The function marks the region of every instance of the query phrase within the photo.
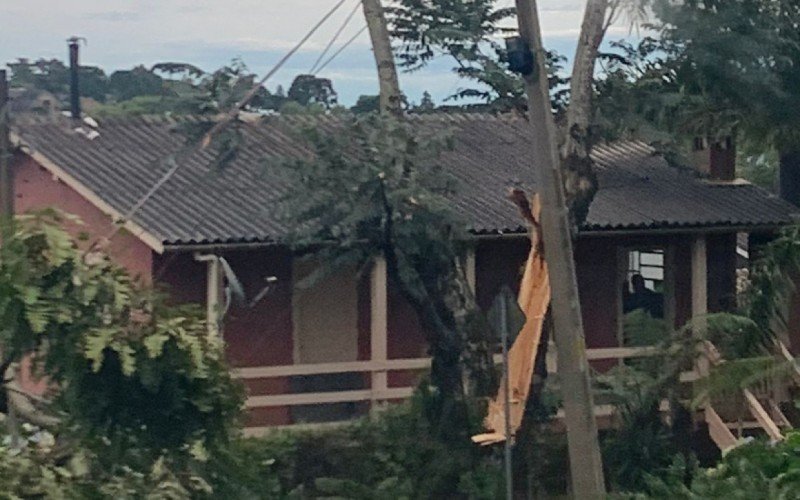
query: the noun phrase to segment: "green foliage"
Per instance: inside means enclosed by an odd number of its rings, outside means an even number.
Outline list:
[[[794,225],[783,230],[779,236],[760,251],[760,256],[752,267],[749,287],[744,297],[746,314],[755,322],[760,331],[773,335],[786,327],[788,319],[786,315],[788,310],[787,306],[794,290],[792,278],[800,272],[800,226]]]
[[[737,153],[737,175],[751,182],[756,185],[773,192],[777,191],[776,186],[778,178],[778,173],[779,159],[776,151],[772,149],[765,151],[763,149],[763,144],[754,144],[747,143],[740,144]]]
[[[758,158],[773,151],[791,152],[797,143],[798,117],[794,110],[800,106],[800,71],[795,63],[800,57],[800,40],[796,26],[800,8],[794,0],[743,0],[739,1],[693,0],[679,2],[658,0],[650,2],[655,19],[645,27],[655,34],[634,45],[622,42],[613,45],[613,50],[601,57],[602,73],[597,83],[597,132],[608,138],[632,136],[683,153],[681,144],[686,138],[705,137],[738,136],[747,147],[758,168],[766,166]],[[772,185],[773,180],[758,174],[757,183]]]
[[[210,486],[202,477],[189,470],[176,471],[173,463],[161,456],[142,472],[135,471],[127,465],[116,463],[104,463],[87,450],[73,450],[72,455],[64,455],[51,434],[27,428],[23,441],[19,446],[9,447],[7,436],[0,448],[0,499],[43,498],[61,500],[124,498],[144,498],[154,500],[187,500],[191,498],[209,498],[212,493]]]
[[[676,343],[672,332],[662,320],[654,319],[643,311],[637,310],[625,316],[625,336],[633,346],[654,346],[658,349],[655,355],[630,361],[596,377],[596,403],[601,404],[610,404],[614,407],[618,425],[604,433],[601,440],[604,464],[611,487],[616,491],[641,488],[648,474],[657,475],[669,467],[675,454],[681,451],[676,445],[676,438],[680,433],[690,431],[682,423],[680,416],[681,408],[676,391],[679,386],[679,376],[687,360],[693,357],[695,350],[695,343]],[[672,425],[663,418],[660,407],[663,400],[670,401],[673,412]]]
[[[128,100],[138,96],[160,95],[163,91],[163,82],[162,78],[142,66],[138,66],[130,70],[118,70],[111,74],[108,81],[108,87],[109,91],[116,101],[122,101]]]
[[[150,464],[169,449],[175,459],[194,460],[228,441],[240,406],[241,392],[230,378],[219,339],[209,336],[198,309],[169,307],[148,289],[137,284],[99,252],[84,255],[60,225],[66,217],[53,211],[39,214],[21,216],[0,248],[0,344],[5,364],[33,354],[34,369],[53,383],[54,408],[64,421],[60,432],[105,459],[140,465]]]
[[[328,429],[310,430],[277,430],[263,438],[243,441],[225,470],[230,472],[230,476],[218,478],[227,484],[213,483],[216,492],[224,498],[307,498],[392,499],[447,498],[494,499],[501,493],[503,486],[499,460],[492,450],[477,447],[467,440],[442,440],[428,417],[437,401],[424,389],[408,402],[388,409],[379,416]],[[480,428],[479,416],[475,412],[466,427],[476,433]]]
[[[10,82],[12,86],[43,90],[51,93],[60,98],[66,99],[69,93],[69,69],[62,61],[55,59],[48,60],[40,59],[32,61],[20,57],[16,62],[7,64],[11,71]],[[81,66],[79,70],[80,86],[80,96],[92,98],[101,102],[105,101],[108,90],[108,78],[102,69],[92,66]]]
[[[455,181],[438,163],[439,155],[450,146],[448,134],[391,117],[373,114],[354,117],[343,117],[333,125],[335,132],[316,127],[304,132],[316,156],[308,159],[296,159],[268,166],[273,173],[293,188],[278,205],[289,227],[296,228],[289,241],[298,252],[312,250],[326,264],[321,273],[343,266],[362,268],[377,254],[386,257],[388,276],[416,311],[427,334],[433,359],[432,379],[445,401],[440,409],[442,418],[456,409],[450,404],[464,397],[464,372],[473,377],[476,393],[488,394],[492,384],[485,379],[493,370],[486,347],[487,340],[461,263],[467,224],[460,219],[449,199],[455,188]],[[454,424],[441,429],[446,432],[464,432]],[[451,415],[455,422],[462,418]],[[320,276],[312,273],[310,280]]]
[[[290,100],[294,101],[303,106],[315,103],[323,106],[329,108],[337,103],[337,95],[333,88],[331,80],[317,77],[313,75],[298,75],[293,81],[287,95]]]
[[[728,453],[716,467],[706,470],[698,470],[693,464],[677,461],[668,473],[660,476],[652,475],[648,477],[646,490],[638,494],[620,495],[619,498],[668,498],[694,500],[716,498],[727,498],[763,500],[797,498],[797,492],[800,487],[800,433],[789,433],[785,442],[774,444],[757,441],[742,446]]]
[[[659,34],[667,46],[676,47],[681,55],[684,83],[717,107],[735,112],[733,125],[737,125],[745,129],[748,136],[779,148],[796,143],[799,122],[797,114],[792,111],[800,106],[800,70],[795,62],[800,58],[800,37],[796,28],[800,7],[794,0],[744,0],[733,2],[714,0],[693,0],[679,3],[663,1],[656,2],[655,10],[662,23]]]
[[[514,18],[515,8],[499,8],[497,0],[435,0],[431,1],[411,0],[401,0],[387,10],[392,24],[392,35],[399,43],[396,52],[401,67],[409,71],[420,70],[436,57],[445,56],[451,58],[456,65],[453,70],[456,74],[475,85],[460,89],[449,99],[456,100],[475,100],[483,102],[490,111],[526,110],[527,106],[523,81],[520,77],[507,69],[505,49],[497,38],[514,30],[502,27],[504,21]],[[548,62],[549,80],[554,110],[562,110],[567,100],[565,85],[568,81],[560,76],[564,59],[553,52],[548,52]]]
[[[674,332],[662,320],[654,319],[642,311],[635,311],[625,316],[625,336],[630,345],[654,347],[652,355],[632,360],[596,377],[596,403],[613,405],[618,425],[602,435],[603,456],[609,482],[615,491],[644,491],[652,476],[659,477],[671,473],[677,455],[685,462],[692,453],[690,438],[693,428],[690,411],[710,398],[725,398],[739,394],[741,389],[776,372],[764,370],[770,359],[753,357],[762,353],[763,344],[754,323],[747,318],[731,314],[711,314],[701,319],[705,326],[699,330],[693,321]],[[693,366],[698,350],[707,339],[721,348],[721,353],[728,361],[712,370],[711,376],[695,384],[693,399],[681,390],[680,374]],[[662,410],[663,400],[669,403],[668,419]]]
[[[380,99],[378,95],[361,95],[357,100],[356,104],[350,108],[350,111],[356,114],[375,113],[379,111]]]

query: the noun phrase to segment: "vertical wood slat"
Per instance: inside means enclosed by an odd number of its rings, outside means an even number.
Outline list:
[[[477,293],[476,292],[476,252],[475,248],[470,248],[467,252],[465,262],[465,270],[467,281],[473,294]]]
[[[220,299],[222,286],[221,269],[219,258],[213,258],[208,261],[207,278],[207,312],[209,332],[213,335],[221,335],[220,317],[221,311],[221,304]]]
[[[707,264],[707,253],[706,240],[704,235],[699,235],[694,240],[692,244],[691,270],[692,306],[692,323],[696,333],[704,335],[706,327],[706,317],[708,309],[707,286],[708,281]],[[702,351],[698,357],[697,365],[697,369],[700,375],[704,377],[709,374],[709,361]]]
[[[676,324],[677,309],[676,304],[676,270],[675,266],[676,260],[675,256],[676,250],[674,243],[666,246],[664,253],[664,317],[670,330],[683,326]]]
[[[208,332],[212,335],[217,335],[221,334],[220,322],[222,289],[223,285],[222,268],[218,255],[196,253],[194,256],[195,261],[205,263],[207,267],[206,274],[206,317]]]
[[[388,286],[386,263],[384,257],[377,257],[373,265],[370,283],[370,305],[371,309],[370,322],[370,349],[372,361],[386,361],[388,357],[388,297],[387,284]],[[379,400],[379,395],[388,389],[388,372],[384,370],[377,370],[371,373],[371,387],[373,404]]]

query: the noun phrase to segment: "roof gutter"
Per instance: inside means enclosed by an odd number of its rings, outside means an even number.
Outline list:
[[[580,231],[579,238],[588,238],[630,236],[641,236],[695,234],[726,234],[742,232],[747,233],[776,231],[788,224],[720,226],[707,227],[707,226],[676,228],[650,229],[645,228],[610,230],[596,230]],[[163,247],[165,252],[185,252],[231,250],[249,250],[283,246],[280,242],[272,241],[273,242],[218,243],[168,244]],[[529,239],[528,232],[520,232],[512,233],[507,233],[470,235],[468,241],[484,241]]]
[[[580,231],[579,236],[589,238],[623,236],[677,235],[682,234],[708,234],[745,233],[766,232],[778,230],[792,223],[786,223],[784,224],[746,225],[712,226],[702,226],[652,229],[641,228],[633,229],[599,230],[590,230]]]

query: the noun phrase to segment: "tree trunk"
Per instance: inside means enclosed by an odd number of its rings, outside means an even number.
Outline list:
[[[585,155],[587,151],[585,145],[592,114],[592,102],[594,70],[599,48],[604,36],[606,15],[609,4],[608,0],[588,0],[585,11],[575,56],[570,85],[570,102],[567,111],[567,132],[562,153],[563,158],[575,150]]]
[[[554,120],[550,105],[546,63],[535,0],[516,0],[520,33],[535,53],[538,70],[524,78],[529,99],[529,118],[532,136],[532,155],[536,184],[542,203],[541,221],[546,263],[550,274],[552,289],[551,309],[554,322],[554,333],[558,359],[558,373],[563,393],[573,496],[580,499],[599,499],[605,497],[605,487],[594,412],[576,276],[573,257],[572,240],[560,166]]]
[[[402,111],[402,96],[400,90],[398,76],[394,60],[387,23],[380,0],[362,0],[363,10],[370,36],[378,72],[380,95],[380,109],[382,113],[400,115]]]
[[[588,0],[585,11],[571,78],[570,101],[566,114],[566,127],[561,152],[566,198],[573,224],[578,227],[585,219],[591,202],[597,190],[597,181],[592,169],[589,153],[591,145],[590,128],[592,113],[593,79],[596,59],[606,29],[606,17],[610,0]]]
[[[796,206],[800,206],[800,150],[788,150],[780,152],[779,159],[779,187],[781,198],[792,203]]]

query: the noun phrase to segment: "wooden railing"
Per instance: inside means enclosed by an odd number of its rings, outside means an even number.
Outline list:
[[[416,372],[429,369],[431,364],[430,358],[410,358],[378,361],[372,360],[363,361],[240,368],[233,371],[233,376],[243,381],[267,379],[276,379],[303,376],[319,376],[352,373],[370,374],[371,387],[363,389],[322,392],[264,395],[252,395],[247,398],[245,405],[246,409],[263,408],[288,407],[306,405],[321,405],[352,402],[370,402],[374,405],[387,401],[400,400],[410,397],[415,387],[392,387],[375,385],[374,380],[386,380],[388,377],[374,377],[375,374],[388,374],[392,372]],[[587,357],[589,361],[621,360],[651,356],[657,353],[656,349],[649,347],[615,347],[587,349]],[[557,360],[554,347],[550,347],[547,358],[548,372],[553,373],[557,372]],[[685,381],[696,380],[697,376],[694,372],[687,372],[681,378]],[[495,362],[499,364],[502,356],[496,354]]]

